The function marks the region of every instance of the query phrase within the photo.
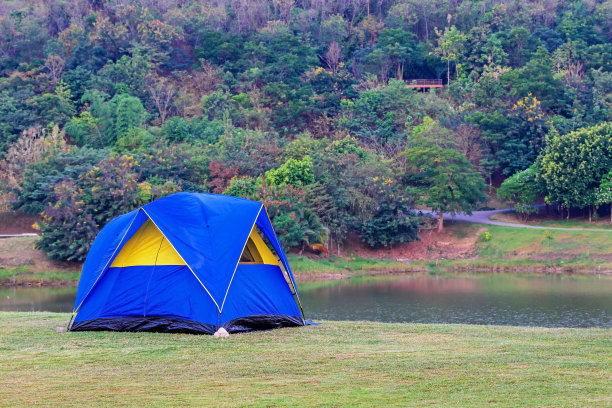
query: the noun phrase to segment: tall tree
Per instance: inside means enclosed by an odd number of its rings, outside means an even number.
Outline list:
[[[610,222],[612,225],[612,168],[605,177],[604,177],[596,193],[597,205],[610,204]]]
[[[447,83],[450,84],[450,66],[451,62],[455,62],[457,71],[457,63],[461,51],[466,40],[466,36],[457,29],[455,25],[450,26],[450,22],[451,16],[449,15],[448,19],[449,25],[442,31],[435,27],[435,31],[437,36],[437,46],[434,51],[435,54],[441,56],[447,63]]]
[[[399,170],[402,174],[402,182],[408,187],[412,188],[418,198],[418,202],[439,212],[438,230],[443,231],[443,212],[455,214],[460,212],[471,213],[479,203],[486,201],[487,197],[484,192],[486,186],[482,177],[462,154],[451,148],[445,149],[434,145],[430,146],[422,145],[406,150],[397,157],[405,161]]]
[[[553,129],[547,137],[547,145],[542,155],[538,159],[539,176],[545,185],[547,202],[560,204],[564,208],[570,209],[571,207],[588,208],[590,214],[593,206],[597,203],[596,193],[601,181],[612,167],[612,123],[606,122],[599,125],[580,129],[565,135],[561,135]],[[568,210],[568,219],[570,215]]]

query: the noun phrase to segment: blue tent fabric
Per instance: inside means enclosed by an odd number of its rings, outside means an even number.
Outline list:
[[[143,207],[144,210],[189,266],[209,292],[220,309],[232,276],[256,219],[262,207],[261,203],[239,198],[219,195],[179,193],[155,201]],[[232,271],[228,273],[218,273],[218,271]],[[199,250],[206,247],[205,251]]]
[[[116,218],[107,224],[98,235],[94,241],[84,264],[77,291],[74,310],[76,311],[95,284],[123,246],[146,220],[147,216],[138,209]]]
[[[221,317],[220,323],[223,324],[246,315],[262,315],[266,314],[300,316],[300,312],[298,307],[279,267],[275,265],[256,265],[242,264],[238,267],[227,297]]]
[[[222,326],[232,332],[238,332],[304,324],[300,309],[289,284],[278,265],[245,265],[238,263],[253,226],[257,225],[268,239],[276,251],[294,289],[295,281],[284,252],[275,234],[265,209],[261,203],[240,198],[210,194],[179,193],[155,201],[115,219],[103,228],[94,242],[84,265],[75,303],[75,318],[71,330],[117,330],[210,333]],[[109,267],[125,244],[149,218],[154,223],[187,265],[150,265],[119,267]]]
[[[289,276],[295,289],[297,286],[287,258],[284,252],[272,225],[269,217],[266,211],[261,211],[257,219],[256,224],[264,233],[279,256],[283,265]],[[296,297],[298,298],[298,302],[300,302],[299,295],[296,290]]]

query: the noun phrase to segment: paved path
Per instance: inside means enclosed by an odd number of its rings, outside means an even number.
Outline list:
[[[38,234],[36,233],[24,233],[20,234],[0,234],[0,239],[5,238],[10,238],[27,237],[31,237],[38,236]]]
[[[500,213],[513,211],[513,208],[484,211],[475,211],[470,215],[463,213],[453,215],[449,213],[444,213],[443,216],[445,220],[450,220],[462,222],[467,222],[490,225],[504,226],[518,228],[538,229],[547,230],[579,231],[589,231],[612,232],[612,229],[580,228],[558,227],[537,226],[492,220],[489,217],[495,214]],[[436,218],[439,212],[427,210],[418,210],[424,214],[430,214]],[[538,207],[542,207],[544,205],[538,205]]]

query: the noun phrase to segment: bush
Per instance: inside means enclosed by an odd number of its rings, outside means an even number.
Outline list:
[[[321,223],[319,218],[313,212],[306,208],[304,197],[304,191],[286,184],[279,186],[267,184],[262,178],[246,177],[239,178],[234,177],[222,194],[247,198],[263,203],[273,224],[282,245],[287,248],[297,246],[304,243],[309,244],[319,243],[326,244],[330,231]]]
[[[176,116],[170,118],[164,123],[162,127],[162,131],[165,136],[166,140],[170,142],[180,142],[188,140],[192,137],[192,131],[191,127],[189,123],[186,119],[181,117]]]
[[[398,192],[392,180],[384,178],[380,178],[375,180],[379,195],[379,205],[376,211],[371,218],[361,224],[360,232],[360,236],[362,240],[372,247],[386,247],[398,242],[409,242],[418,240],[418,230],[420,223],[418,218],[412,210],[412,200],[405,195]]]
[[[146,147],[154,142],[154,136],[146,130],[139,128],[131,128],[119,138],[115,144],[115,147],[118,152],[123,152],[141,149]]]
[[[303,186],[313,183],[315,180],[313,170],[313,165],[311,157],[307,155],[301,160],[298,160],[290,158],[284,164],[277,168],[269,170],[266,174],[266,182],[272,185],[280,186],[287,185],[296,187]]]
[[[92,243],[100,229],[113,218],[137,208],[144,203],[141,199],[142,195],[139,191],[138,177],[134,170],[135,164],[132,157],[123,156],[102,160],[99,165],[79,175],[77,179],[67,177],[55,186],[49,202],[42,213],[43,220],[38,224],[41,231],[41,237],[36,246],[45,252],[51,259],[84,261]]]
[[[514,206],[515,211],[520,214],[525,221],[529,214],[537,212],[537,208],[533,207],[540,193],[541,188],[536,180],[537,170],[535,164],[527,169],[516,173],[503,182],[497,192],[498,198],[501,200]]]

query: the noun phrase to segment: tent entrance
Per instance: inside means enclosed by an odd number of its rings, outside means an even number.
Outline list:
[[[186,265],[185,262],[160,231],[149,218],[124,246],[113,262],[110,267],[117,267],[165,265]]]
[[[261,235],[256,226],[254,226],[248,238],[239,262],[241,264],[258,264],[279,265],[279,262],[267,245]]]

